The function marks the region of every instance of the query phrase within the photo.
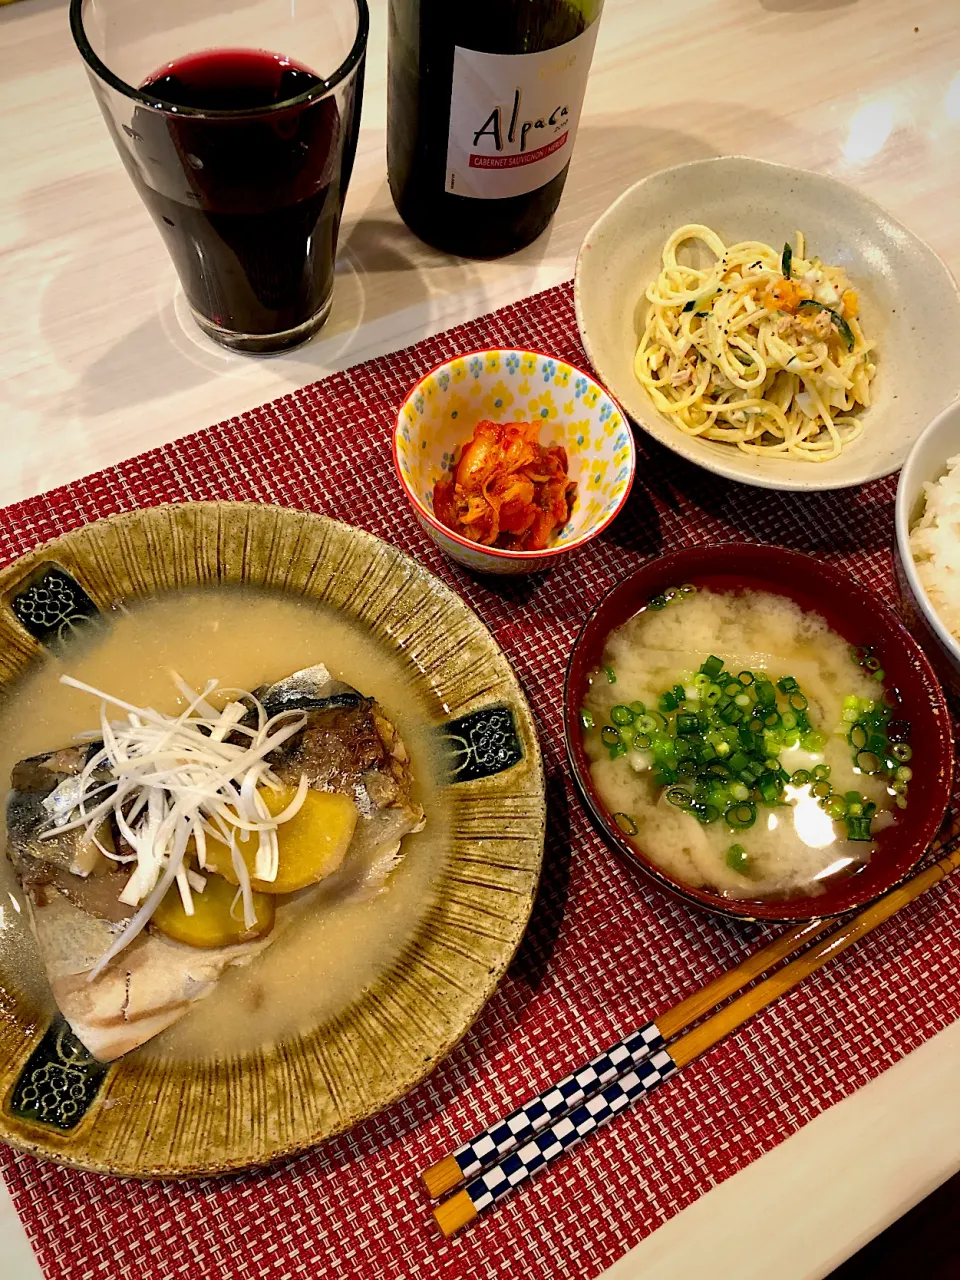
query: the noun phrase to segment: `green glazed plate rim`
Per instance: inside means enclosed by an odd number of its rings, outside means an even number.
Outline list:
[[[70,1033],[46,1011],[29,1008],[0,967],[0,1140],[28,1153],[92,1171],[139,1177],[183,1178],[235,1171],[287,1158],[352,1127],[408,1093],[459,1043],[496,989],[523,936],[536,894],[542,862],[546,814],[543,766],[532,713],[504,653],[470,607],[422,565],[369,533],[310,512],[256,503],[206,502],[162,505],[107,517],[38,547],[0,572],[0,697],[52,641],[49,615],[40,626],[30,592],[52,572],[60,593],[78,588],[63,612],[108,609],[115,601],[222,583],[260,585],[328,603],[393,647],[416,680],[424,682],[455,723],[446,733],[459,754],[451,758],[451,830],[446,864],[420,930],[396,962],[338,1018],[259,1051],[189,1062],[132,1053],[84,1077]],[[23,1103],[40,1078],[83,1096],[79,1118]]]

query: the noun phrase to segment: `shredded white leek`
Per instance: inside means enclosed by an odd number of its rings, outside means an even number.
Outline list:
[[[265,758],[304,726],[307,717],[289,709],[269,718],[259,700],[244,691],[218,711],[208,700],[219,684],[211,679],[200,694],[173,672],[174,682],[188,704],[179,716],[168,716],[148,707],[137,707],[66,675],[60,682],[100,699],[100,730],[78,735],[78,741],[102,740],[102,746],[91,755],[78,779],[71,779],[70,802],[59,806],[42,839],[80,828],[113,861],[135,864],[119,898],[126,905],[140,907],[88,974],[91,981],[142,931],[170,887],[176,883],[186,914],[194,914],[193,893],[204,891],[205,877],[183,860],[192,839],[199,871],[205,869],[208,836],[227,844],[239,886],[234,909],[242,902],[244,925],[249,929],[256,925],[250,875],[239,845],[257,837],[254,877],[267,883],[276,879],[279,862],[277,828],[300,811],[309,787],[303,775],[294,798],[278,815],[271,815],[260,789],[278,790],[282,785]],[[117,854],[101,845],[97,833],[110,818],[132,853]],[[126,720],[108,720],[108,705],[126,711]],[[253,709],[257,727],[240,723]]]

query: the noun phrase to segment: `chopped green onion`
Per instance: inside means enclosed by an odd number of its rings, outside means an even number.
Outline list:
[[[766,680],[756,680],[755,688],[758,704],[764,708],[773,708],[776,704],[776,693],[773,684]]]
[[[829,798],[832,794],[832,786],[828,781],[822,780],[814,783],[811,789],[811,794],[819,798]]]
[[[848,815],[845,820],[847,838],[854,841],[868,841],[872,839],[870,831],[870,819],[864,816],[856,816]]]
[[[790,243],[784,243],[781,261],[781,273],[786,280],[791,278],[793,252]]]
[[[677,807],[684,808],[689,808],[692,798],[690,792],[685,788],[678,786],[671,786],[666,792],[666,798],[669,803]]]
[[[700,727],[698,718],[696,714],[687,712],[680,712],[676,718],[676,730],[678,734],[686,736],[697,733]]]
[[[712,681],[716,681],[723,669],[723,664],[722,660],[714,655],[710,655],[701,666],[700,671]]]
[[[587,730],[594,728],[595,722],[592,712],[585,708],[581,710],[580,716],[581,722],[584,729]]]
[[[681,595],[689,597],[697,593],[697,587],[690,583],[685,583],[680,586],[679,590]]]
[[[601,738],[604,744],[611,747],[620,742],[620,735],[618,730],[610,725],[605,725],[601,730]]]
[[[663,594],[652,596],[647,605],[654,610],[660,610],[667,606],[667,600]]]
[[[893,745],[891,749],[891,754],[895,760],[905,763],[912,758],[912,749],[908,744],[898,742]]]
[[[651,746],[651,739],[649,733],[637,733],[634,738],[632,746],[634,750],[641,751],[648,750]]]
[[[613,814],[614,820],[621,831],[628,836],[635,836],[638,832],[638,828],[636,823],[630,815],[623,812]]]
[[[671,712],[676,710],[678,705],[675,695],[668,691],[663,693],[660,697],[658,705],[661,712]]]
[[[831,769],[829,765],[823,763],[816,765],[812,771],[813,777],[817,780],[823,780],[829,778],[831,773]]]
[[[609,666],[605,666],[604,669],[608,682],[612,684],[616,682],[616,674],[613,668]]]
[[[748,854],[742,845],[738,844],[732,844],[726,852],[725,860],[728,867],[732,870],[742,875],[746,875],[748,870],[749,860]]]
[[[792,785],[799,787],[804,786],[810,783],[812,775],[807,770],[801,769],[797,769],[792,775],[790,780]]]
[[[907,720],[897,719],[889,722],[887,726],[887,737],[891,742],[900,743],[904,742],[910,736],[910,724]]]
[[[646,714],[646,708],[644,703],[639,701],[635,701],[630,704],[630,709],[634,714],[636,716],[640,716]]]
[[[775,804],[778,800],[780,796],[780,787],[777,779],[772,773],[768,772],[761,775],[757,783],[757,789],[765,803],[769,805]]]
[[[754,676],[752,672],[748,670],[744,670],[739,673],[737,678],[740,684],[745,687],[751,686],[754,682]]]
[[[747,829],[753,826],[756,820],[756,807],[750,802],[739,802],[729,807],[725,813],[725,820],[734,829]]]
[[[873,752],[868,750],[862,750],[857,753],[856,760],[857,767],[863,772],[871,775],[880,772],[882,768],[882,762],[878,756]]]
[[[635,717],[633,712],[627,705],[616,705],[611,709],[610,716],[613,723],[618,726],[633,725]]]

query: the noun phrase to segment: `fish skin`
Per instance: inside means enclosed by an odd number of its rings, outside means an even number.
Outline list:
[[[303,772],[316,789],[341,791],[353,797],[360,816],[349,853],[359,854],[369,866],[363,885],[367,892],[376,892],[399,861],[402,838],[423,829],[425,818],[423,808],[413,800],[409,756],[399,733],[372,698],[367,698],[349,685],[333,679],[325,666],[317,663],[255,693],[271,716],[283,710],[302,710],[310,717],[303,731],[287,741],[268,759],[281,779],[295,786]],[[337,744],[351,744],[348,750],[337,750]]]
[[[55,890],[41,910],[31,905],[31,917],[54,997],[67,1022],[94,1057],[107,1063],[134,1049],[180,1019],[194,1002],[211,994],[223,971],[230,966],[248,963],[272,941],[272,934],[256,942],[209,950],[186,946],[154,933],[141,933],[92,984],[86,976],[115,937],[118,927],[88,914]]]
[[[208,996],[227,967],[247,964],[273,942],[281,926],[259,940],[217,949],[190,948],[149,928],[113,959],[93,983],[87,977],[134,909],[102,900],[105,881],[124,885],[128,875],[74,831],[42,841],[37,836],[49,826],[51,814],[42,802],[82,768],[89,749],[66,748],[17,763],[7,807],[7,853],[20,882],[54,998],[72,1030],[98,1060],[111,1061],[138,1047],[183,1017],[195,1002]],[[376,893],[399,860],[403,837],[424,827],[424,811],[413,799],[409,757],[400,735],[375,701],[331,677],[325,667],[317,664],[256,692],[270,716],[284,710],[302,710],[308,718],[304,729],[271,754],[270,764],[283,780],[297,786],[302,769],[319,790],[341,790],[355,799],[361,816],[345,860],[352,872],[342,880],[347,892]],[[337,734],[352,734],[350,741],[338,739]]]

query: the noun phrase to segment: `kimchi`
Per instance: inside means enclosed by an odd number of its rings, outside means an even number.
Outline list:
[[[519,551],[544,550],[552,536],[569,520],[576,484],[569,479],[566,450],[560,445],[540,446],[538,423],[499,423],[481,421],[453,464],[450,473],[434,486],[434,511],[438,519],[453,532],[480,545]]]

